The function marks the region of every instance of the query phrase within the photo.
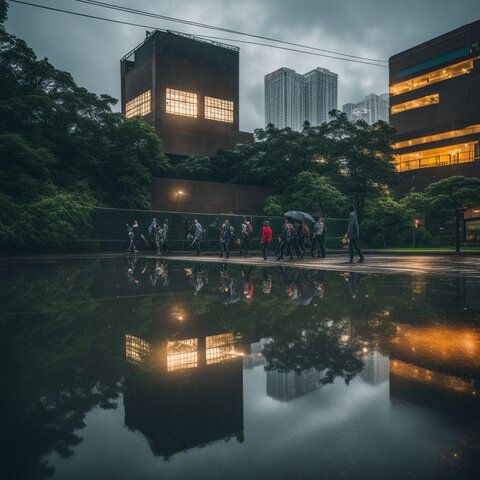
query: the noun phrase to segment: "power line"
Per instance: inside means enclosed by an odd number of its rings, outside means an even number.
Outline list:
[[[385,60],[375,59],[354,55],[323,49],[307,45],[290,42],[260,35],[246,33],[236,30],[216,26],[169,16],[154,13],[128,7],[113,4],[97,0],[72,0],[77,2],[101,7],[114,10],[160,19],[172,22],[185,24],[202,28],[215,30],[270,41],[276,42],[296,47],[305,48],[332,54],[335,55],[339,55],[351,58],[376,62],[389,63]]]
[[[339,57],[323,54],[319,54],[298,49],[296,49],[274,45],[265,44],[246,40],[234,39],[223,38],[223,37],[210,36],[199,34],[194,35],[199,38],[203,38],[211,40],[216,40],[241,43],[267,47],[279,49],[289,51],[330,58],[347,61],[369,65],[375,66],[383,68],[388,68],[388,65],[382,65],[374,63],[355,60]]]
[[[154,26],[118,20],[110,18],[66,10],[58,8],[46,6],[20,0],[8,0],[11,2],[24,5],[67,14],[119,24],[156,30]],[[244,43],[271,48],[289,51],[322,57],[369,65],[384,68],[388,68],[388,66],[370,62],[358,60],[351,58],[346,58],[317,53],[309,51],[284,47],[277,45],[273,45],[250,41],[235,39],[222,39],[225,41]],[[209,38],[214,39],[217,37],[210,37],[196,34],[195,36],[202,38]]]

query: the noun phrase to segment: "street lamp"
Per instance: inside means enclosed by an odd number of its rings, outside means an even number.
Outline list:
[[[179,190],[176,192],[177,196],[175,206],[174,212],[175,211],[176,211],[179,199],[182,194],[183,196],[183,191]]]

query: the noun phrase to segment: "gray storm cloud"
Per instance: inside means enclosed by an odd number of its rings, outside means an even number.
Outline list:
[[[354,55],[387,60],[391,55],[448,31],[477,20],[480,14],[477,0],[424,0],[420,1],[362,0],[299,0],[245,0],[239,1],[211,0],[196,1],[120,0],[108,0],[108,2],[195,21]],[[119,59],[145,38],[145,28],[115,24],[43,10],[10,2],[7,30],[24,39],[40,58],[47,57],[57,68],[71,72],[78,84],[98,93],[108,93],[116,98],[120,96]],[[327,58],[238,43],[240,50],[240,128],[247,131],[264,126],[263,75],[283,66],[304,73],[318,66],[330,69],[339,75],[339,108],[346,102],[357,101],[369,93],[385,93],[388,87],[388,69]],[[142,24],[158,28],[229,38],[243,38],[231,34],[203,29],[81,4],[73,0],[30,0],[34,3]]]

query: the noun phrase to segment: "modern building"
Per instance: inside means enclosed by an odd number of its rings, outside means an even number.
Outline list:
[[[152,33],[147,32],[147,37],[143,42],[121,59],[121,102],[122,112],[128,117],[140,116],[153,125],[162,142],[165,153],[172,156],[207,155],[212,156],[220,149],[233,149],[236,144],[253,139],[252,136],[239,131],[239,48],[173,32],[156,30]]]
[[[337,92],[338,75],[324,68],[317,68],[303,75],[298,73],[291,69],[283,67],[265,76],[265,122],[267,126],[270,122],[278,128],[290,128],[297,131],[301,131],[306,120],[312,125],[318,125],[329,121],[328,112],[337,108]]]
[[[281,68],[265,76],[265,117],[267,126],[270,123],[281,129],[288,127],[298,131],[302,129],[306,118],[305,113],[305,80],[303,76],[288,68]]]
[[[378,95],[372,93],[364,97],[364,100],[354,103],[343,104],[342,111],[347,114],[348,119],[353,122],[360,120],[364,121],[370,125],[372,125],[378,121],[383,121],[388,123],[389,119],[389,96],[387,93]]]
[[[476,21],[392,56],[389,60],[390,104],[390,125],[396,129],[394,143],[396,166],[402,177],[401,194],[414,190],[420,191],[433,182],[452,176],[480,177],[480,21]],[[480,214],[474,215],[473,211],[480,212],[480,208],[476,208],[466,214],[466,237],[471,239],[480,238],[478,231],[480,227]],[[477,228],[476,232],[470,231],[473,226]]]
[[[338,75],[326,69],[317,67],[317,68],[303,75],[305,82],[305,118],[311,125],[315,126],[329,121],[329,111],[337,109],[338,87]]]

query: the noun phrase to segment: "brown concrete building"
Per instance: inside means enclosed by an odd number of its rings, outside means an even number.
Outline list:
[[[158,30],[147,34],[147,39],[121,59],[121,101],[122,111],[127,117],[142,116],[154,126],[163,144],[164,150],[169,156],[213,155],[220,149],[233,149],[237,143],[253,140],[253,136],[239,131],[239,48],[193,37],[188,35]]]
[[[251,215],[260,214],[267,198],[276,191],[271,187],[244,185],[177,179],[161,178],[154,178],[152,185],[152,206],[153,210],[200,213],[214,213],[247,214]]]
[[[470,177],[480,177],[480,21],[476,21],[392,56],[389,60],[390,106],[390,123],[397,131],[394,141],[396,163],[403,180],[399,193],[406,193],[413,190],[422,191],[431,183],[444,178],[459,175]],[[478,219],[470,216],[467,228],[478,224],[480,241],[480,215]]]

